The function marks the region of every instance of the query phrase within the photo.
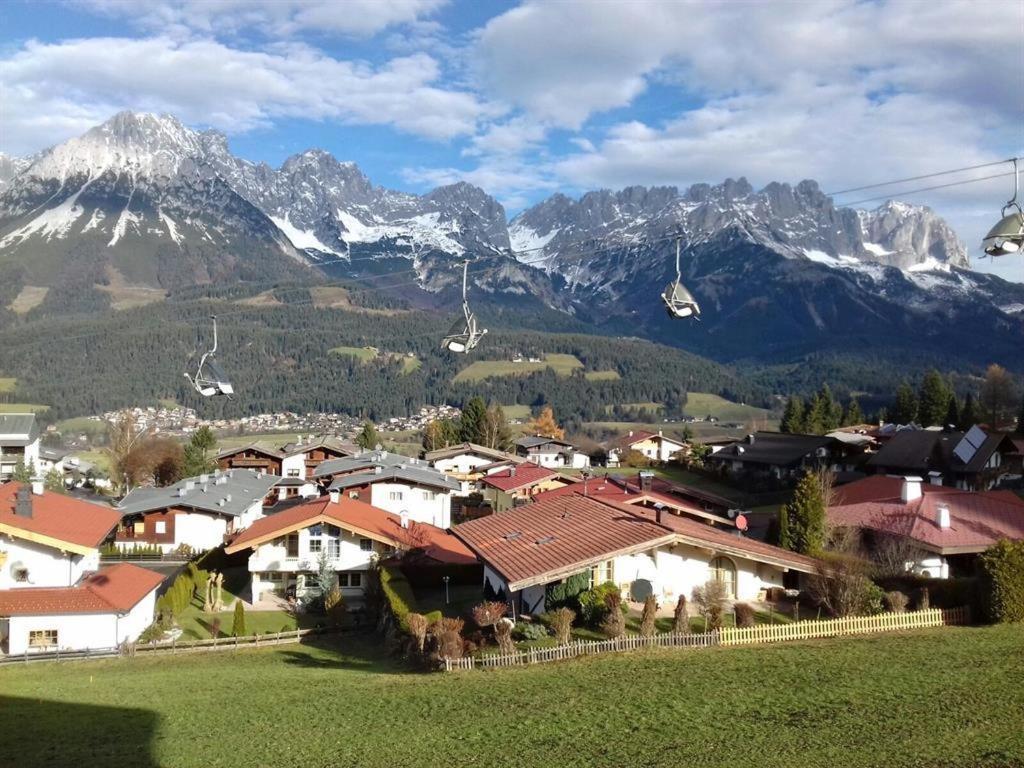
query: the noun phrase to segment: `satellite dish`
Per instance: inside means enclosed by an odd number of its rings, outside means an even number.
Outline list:
[[[630,595],[633,601],[638,602],[645,602],[648,596],[653,595],[654,591],[652,583],[646,579],[638,579],[633,581],[630,587]]]
[[[748,521],[745,515],[741,514],[737,514],[734,521],[736,526],[737,530],[742,531],[746,531],[748,528]]]

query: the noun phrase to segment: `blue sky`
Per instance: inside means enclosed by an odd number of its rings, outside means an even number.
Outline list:
[[[78,134],[123,108],[173,113],[189,125],[225,131],[236,155],[277,164],[290,154],[316,146],[359,164],[375,183],[418,192],[461,178],[484,187],[514,212],[553,193],[642,184],[687,184],[744,175],[754,184],[815,178],[826,191],[987,162],[1024,153],[1024,5],[1015,1],[926,3],[900,2],[689,3],[625,0],[590,2],[467,2],[458,0],[148,0],[72,0],[68,2],[6,2],[0,11],[0,150],[23,156]],[[996,180],[903,198],[931,206],[948,218],[972,250],[1011,191],[1010,179]],[[1024,259],[996,264],[1001,274],[1024,281]]]

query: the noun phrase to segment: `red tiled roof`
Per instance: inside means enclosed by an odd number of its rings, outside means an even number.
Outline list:
[[[103,568],[85,577],[75,586],[58,588],[20,588],[0,590],[0,616],[77,614],[86,613],[126,613],[163,582],[165,575],[135,565],[124,563]]]
[[[525,462],[513,468],[496,472],[482,477],[480,482],[506,492],[515,490],[520,488],[534,485],[557,476],[557,472],[542,467],[532,462]]]
[[[923,483],[921,498],[905,503],[900,499],[903,478],[874,476],[837,489],[837,500],[828,511],[829,522],[833,525],[864,528],[907,537],[930,549],[945,553],[982,551],[1003,538],[1018,540],[1024,539],[1024,501],[1009,491],[974,492]],[[950,510],[950,527],[943,530],[938,523],[938,508],[943,505]]]
[[[32,517],[24,517],[15,514],[17,492],[21,485],[15,481],[0,485],[0,529],[17,536],[19,531],[49,538],[86,548],[97,548],[120,521],[122,513],[110,507],[80,500],[54,492],[45,491],[40,495],[32,495]]]
[[[813,559],[719,530],[682,516],[663,514],[661,523],[657,523],[655,511],[577,494],[558,496],[461,524],[452,529],[489,565],[504,577],[513,591],[536,584],[544,584],[620,555],[644,551],[660,545],[682,541],[806,571],[815,569]]]
[[[336,502],[332,502],[329,496],[321,497],[259,519],[239,534],[226,549],[229,554],[251,548],[290,532],[319,523],[326,523],[363,534],[397,548],[408,549],[421,549],[433,559],[450,564],[471,563],[476,561],[475,556],[462,542],[446,531],[428,524],[410,523],[409,528],[403,528],[399,516],[342,494]]]
[[[594,478],[584,481],[578,481],[564,486],[541,492],[533,498],[537,501],[577,494],[594,497],[630,505],[647,502],[664,504],[669,507],[702,517],[712,516],[730,524],[729,519],[708,513],[701,507],[680,497],[655,490],[644,492],[640,490],[638,483],[629,481],[624,478],[607,476]]]

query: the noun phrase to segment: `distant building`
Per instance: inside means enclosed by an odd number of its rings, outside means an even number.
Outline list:
[[[264,515],[264,508],[277,502],[280,477],[249,469],[230,469],[188,478],[165,488],[141,488],[131,492],[116,507],[122,518],[114,539],[118,547],[129,548],[137,544],[158,546],[167,553],[185,544],[194,550],[206,550],[222,545],[226,536],[246,528]]]
[[[452,495],[462,491],[461,482],[431,466],[425,461],[379,450],[361,452],[354,456],[325,461],[315,469],[314,478],[322,487],[362,501],[395,514],[407,514],[410,520],[444,529],[450,527]]]
[[[38,474],[40,459],[40,435],[35,415],[31,413],[12,413],[10,414],[0,414],[0,482],[10,479],[19,463],[23,463],[27,467],[34,467]]]
[[[908,570],[922,576],[938,578],[974,574],[977,555],[1001,539],[1024,540],[1024,500],[1011,491],[988,491],[976,492],[927,483],[917,476],[900,477],[876,475],[836,488],[834,501],[827,512],[830,526],[857,529],[861,534],[863,543],[869,551],[888,545],[885,539],[895,539],[911,545],[911,559],[907,560]]]
[[[610,442],[607,447],[607,458],[608,466],[613,467],[620,466],[630,451],[636,451],[652,462],[667,463],[679,452],[687,450],[687,445],[683,442],[665,436],[661,430],[656,433],[640,430],[628,432]]]
[[[300,437],[297,441],[277,447],[259,441],[220,452],[216,458],[220,469],[253,469],[281,476],[279,499],[284,500],[296,497],[309,497],[318,495],[318,490],[313,478],[314,469],[325,461],[355,455],[359,451],[358,447],[343,442],[332,437],[315,437],[311,435],[305,441]]]
[[[725,446],[709,455],[706,460],[707,464],[733,476],[747,475],[773,478],[782,481],[794,481],[807,471],[834,467],[843,455],[843,444],[834,438],[826,436],[792,434],[773,432],[757,432]]]
[[[526,462],[488,473],[479,481],[485,500],[489,502],[494,512],[502,512],[515,506],[525,503],[538,494],[573,483],[575,479],[566,477],[551,469],[540,466],[532,462]]]
[[[571,468],[582,469],[590,466],[590,456],[577,450],[575,446],[563,440],[542,436],[529,436],[518,439],[515,444],[517,455],[524,458],[533,463],[546,468]]]

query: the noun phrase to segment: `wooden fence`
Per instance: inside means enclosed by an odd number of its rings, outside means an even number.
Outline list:
[[[127,644],[123,646],[76,650],[61,650],[25,653],[0,657],[0,665],[46,661],[65,661],[110,658],[121,656],[128,657],[220,651],[263,647],[297,643],[311,635],[341,631],[333,628],[311,628],[240,637],[228,637],[180,642],[176,640],[135,644]]]
[[[581,656],[654,647],[693,647],[700,648],[790,641],[874,633],[910,629],[969,624],[971,612],[967,606],[947,610],[937,609],[900,613],[887,613],[874,616],[805,621],[788,624],[763,625],[750,628],[724,628],[715,632],[700,634],[686,634],[666,633],[649,637],[629,636],[599,641],[578,641],[554,647],[536,648],[510,654],[496,654],[445,660],[445,671],[507,667],[512,667],[575,658]]]

